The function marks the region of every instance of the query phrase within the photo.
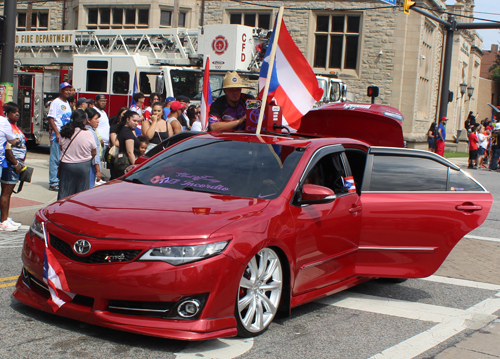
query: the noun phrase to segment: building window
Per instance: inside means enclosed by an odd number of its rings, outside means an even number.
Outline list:
[[[172,24],[171,20],[172,18],[172,11],[165,10],[161,10],[160,25],[163,26],[171,26]]]
[[[48,11],[33,11],[31,19],[31,31],[48,30]],[[16,31],[27,31],[28,26],[27,25],[27,18],[26,13],[17,13],[17,22]]]
[[[271,29],[271,13],[251,13],[243,12],[245,13],[237,12],[232,12],[229,14],[230,20],[230,24],[238,24],[266,29]]]
[[[161,10],[160,19],[160,26],[163,27],[169,27],[173,25],[173,11],[168,9],[163,9]],[[187,12],[185,11],[179,11],[177,27],[186,27],[187,25]]]
[[[361,18],[359,15],[329,15],[317,14],[316,19],[314,58],[314,67],[321,68],[333,68],[342,70],[347,69],[356,69],[358,61]]]
[[[88,29],[131,28],[147,28],[149,24],[149,9],[141,8],[108,8],[87,8],[88,19],[87,24]]]

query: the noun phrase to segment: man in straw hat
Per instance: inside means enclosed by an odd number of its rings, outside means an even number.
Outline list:
[[[209,120],[209,130],[212,131],[235,130],[244,130],[246,117],[246,108],[245,101],[254,97],[247,94],[242,94],[242,88],[251,88],[243,85],[241,78],[235,71],[231,72],[227,72],[224,78],[222,88],[225,94],[216,100],[210,107]]]

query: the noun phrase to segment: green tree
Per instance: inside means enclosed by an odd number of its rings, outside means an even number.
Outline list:
[[[496,59],[492,66],[490,67],[488,71],[489,71],[491,75],[489,78],[490,79],[497,82],[500,82],[500,54],[497,53]]]

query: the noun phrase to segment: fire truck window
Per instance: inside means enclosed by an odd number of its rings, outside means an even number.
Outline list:
[[[139,77],[139,84],[140,92],[144,93],[146,95],[150,94],[153,91],[151,90],[156,88],[156,78],[160,73],[154,72],[156,73],[140,72]]]
[[[202,79],[202,74],[201,72],[181,70],[171,70],[172,85],[174,97],[181,95],[187,96],[191,99],[201,99]]]
[[[89,92],[107,92],[107,76],[108,72],[107,71],[97,70],[88,70],[87,73],[87,84],[86,91]]]
[[[95,61],[89,60],[87,63],[87,68],[92,69],[107,69],[108,67],[108,61]]]
[[[130,78],[130,76],[128,72],[114,72],[113,75],[113,84],[112,82],[113,89],[113,93],[120,94],[127,94],[129,90]]]

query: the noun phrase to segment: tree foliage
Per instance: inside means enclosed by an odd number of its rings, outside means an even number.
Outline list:
[[[496,59],[491,67],[490,67],[488,71],[489,71],[491,75],[489,78],[494,81],[499,82],[500,82],[500,55],[498,52],[496,58]]]

